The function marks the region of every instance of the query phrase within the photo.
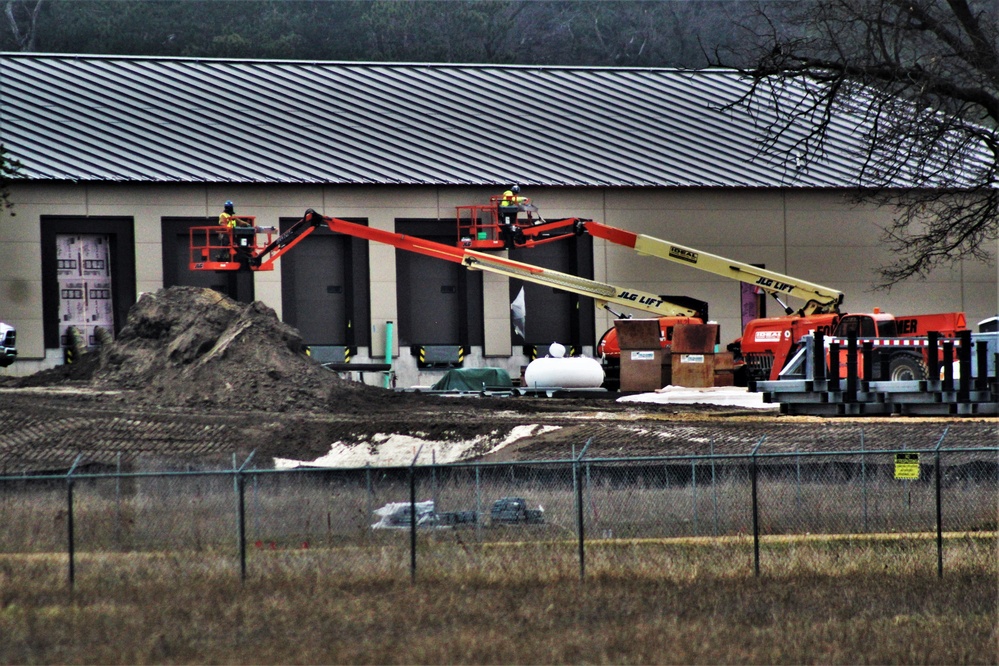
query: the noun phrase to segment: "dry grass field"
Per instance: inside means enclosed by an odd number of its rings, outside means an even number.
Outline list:
[[[999,563],[994,533],[987,537],[954,537],[945,544],[945,576],[937,578],[934,539],[766,539],[762,552],[762,576],[753,576],[751,540],[598,541],[587,545],[586,580],[580,582],[575,549],[572,543],[478,544],[437,543],[421,535],[421,557],[415,583],[410,580],[408,551],[403,547],[252,551],[245,584],[231,553],[210,551],[161,554],[79,553],[75,591],[68,592],[65,555],[0,555],[0,663],[534,663],[999,664],[997,644]]]

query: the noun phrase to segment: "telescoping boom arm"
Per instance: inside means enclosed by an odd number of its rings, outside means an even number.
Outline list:
[[[321,214],[309,208],[301,219],[276,238],[253,252],[246,263],[253,270],[271,270],[275,261],[322,225],[334,232],[393,246],[399,249],[461,264],[467,269],[491,272],[559,289],[594,299],[595,305],[610,310],[611,303],[660,316],[697,316],[697,311],[669,301],[660,296],[634,289],[620,287],[468,249],[374,228]],[[217,270],[218,265],[204,262],[191,262],[191,270]]]
[[[642,234],[635,233],[593,221],[576,218],[568,218],[520,228],[514,242],[515,246],[526,247],[584,233],[633,250],[640,255],[654,256],[687,266],[753,285],[778,300],[788,314],[798,313],[804,315],[832,312],[836,312],[843,301],[844,295],[841,291],[781,274],[741,262]],[[780,298],[789,296],[804,300],[806,304],[797,311],[787,306]],[[571,227],[573,231],[559,234],[557,230]]]

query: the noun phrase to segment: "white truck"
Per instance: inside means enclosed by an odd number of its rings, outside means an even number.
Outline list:
[[[6,367],[10,365],[15,361],[17,356],[16,343],[16,330],[13,326],[0,322],[0,367]]]

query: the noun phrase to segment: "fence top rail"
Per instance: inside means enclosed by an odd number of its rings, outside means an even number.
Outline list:
[[[280,469],[247,469],[237,468],[210,470],[129,472],[97,472],[72,474],[72,481],[87,480],[139,478],[189,477],[231,477],[235,475],[268,475],[333,473],[344,472],[357,473],[367,470],[406,472],[412,467],[416,469],[502,468],[511,467],[569,467],[581,462],[605,465],[683,463],[742,460],[751,461],[753,457],[758,459],[889,456],[902,453],[949,454],[992,454],[999,457],[999,447],[966,447],[938,448],[940,444],[929,448],[903,448],[825,451],[802,451],[725,453],[603,458],[575,458],[523,461],[489,462],[465,461],[461,462],[428,464],[411,466],[321,467],[308,466]],[[67,481],[66,473],[0,475],[0,482],[47,481]]]

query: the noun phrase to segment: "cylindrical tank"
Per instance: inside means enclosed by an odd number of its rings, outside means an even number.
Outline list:
[[[524,378],[527,388],[570,388],[574,389],[599,388],[604,380],[604,372],[599,362],[594,359],[586,357],[563,357],[565,347],[554,342],[549,349],[552,356],[535,359],[526,368]]]

